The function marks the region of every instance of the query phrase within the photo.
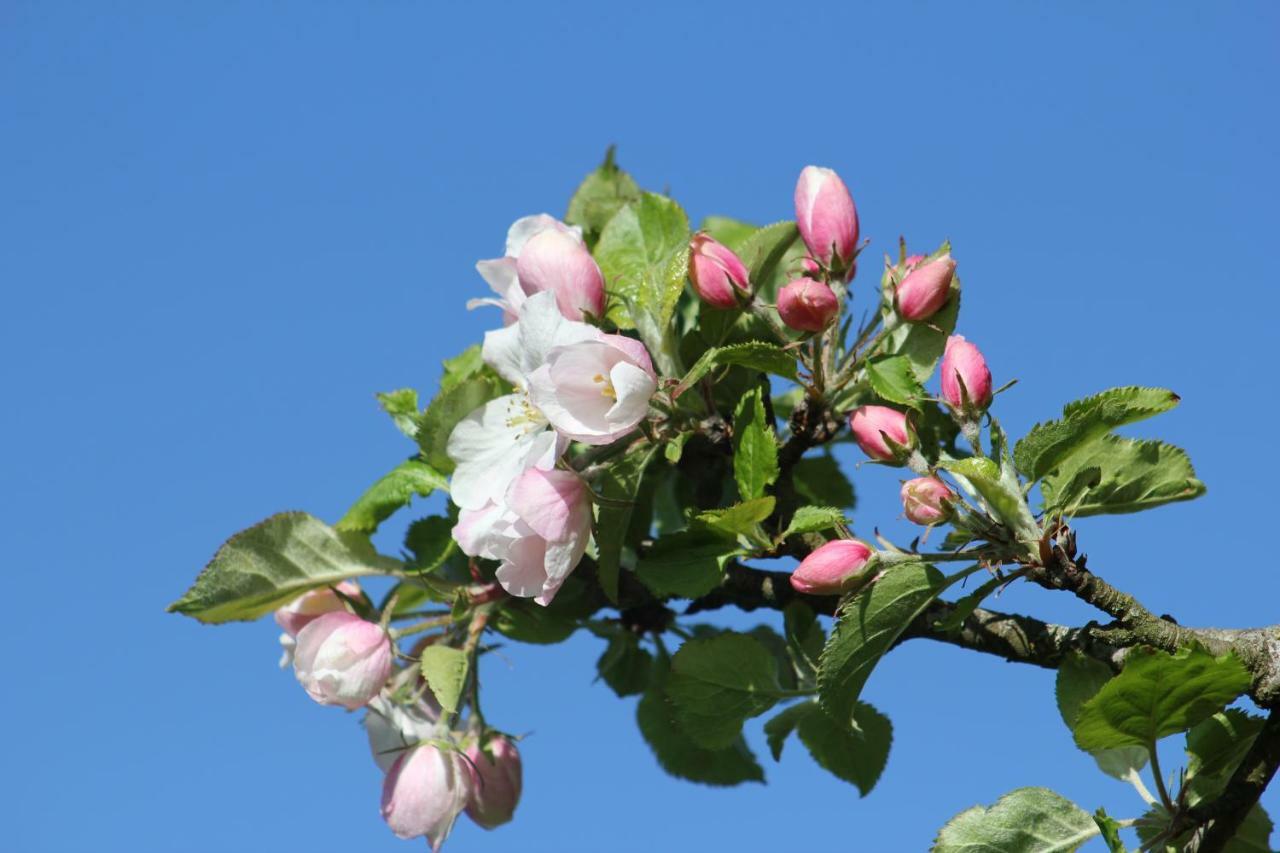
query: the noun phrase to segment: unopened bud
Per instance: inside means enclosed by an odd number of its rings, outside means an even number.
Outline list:
[[[298,633],[293,663],[296,676],[311,698],[320,704],[341,706],[351,710],[363,706],[376,696],[392,673],[393,655],[390,641],[382,627],[345,611],[323,614],[307,625]]]
[[[724,309],[734,308],[738,305],[739,293],[749,293],[749,276],[747,268],[735,253],[705,233],[698,233],[690,240],[689,276],[697,293],[702,300],[713,307]]]
[[[802,593],[818,595],[841,594],[857,589],[869,580],[868,564],[875,552],[866,544],[857,540],[834,540],[824,544],[805,557],[789,578],[793,588]]]
[[[829,269],[845,277],[852,269],[856,253],[859,230],[857,213],[851,196],[845,184],[833,170],[814,166],[807,166],[800,175],[795,192],[796,221],[800,233],[813,258]]]
[[[824,330],[834,319],[839,309],[838,300],[829,286],[809,278],[801,278],[787,284],[779,291],[777,299],[777,308],[782,321],[790,328],[802,331],[817,332]]]
[[[528,296],[544,291],[555,292],[557,305],[564,316],[570,320],[582,321],[586,312],[601,318],[604,313],[605,295],[604,280],[599,267],[582,241],[574,234],[553,227],[536,233],[523,244],[516,262],[517,275],[521,289]]]
[[[912,479],[903,484],[900,492],[906,517],[914,523],[922,525],[934,525],[942,523],[950,519],[953,513],[952,501],[956,498],[955,494],[946,484],[936,477],[930,476]]]
[[[289,635],[294,637],[308,624],[325,613],[346,610],[344,599],[338,595],[339,591],[348,598],[358,598],[362,594],[358,583],[349,580],[340,582],[333,587],[321,587],[307,592],[275,611],[274,618],[278,625]]]
[[[898,314],[904,319],[911,322],[923,321],[934,315],[948,300],[956,263],[948,253],[932,261],[914,266],[896,287],[896,298]]]
[[[403,840],[424,836],[434,852],[439,850],[469,798],[473,781],[467,762],[460,752],[423,742],[401,755],[390,768],[384,780],[381,808],[382,816],[394,833]]]
[[[962,336],[954,335],[948,338],[940,369],[942,397],[953,409],[970,414],[985,411],[992,401],[992,377],[984,357],[979,349]]]
[[[520,798],[522,789],[522,767],[520,755],[514,742],[500,735],[489,738],[482,749],[479,743],[473,745],[466,751],[475,778],[466,812],[476,824],[490,830],[511,820]]]
[[[916,443],[915,435],[905,414],[889,407],[874,405],[864,405],[853,411],[850,417],[850,427],[856,443],[870,458],[885,462],[903,463]]]

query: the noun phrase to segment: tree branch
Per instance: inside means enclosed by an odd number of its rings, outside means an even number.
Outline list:
[[[1248,752],[1218,797],[1198,804],[1188,811],[1187,818],[1204,829],[1196,853],[1221,853],[1271,782],[1280,766],[1280,710],[1272,710]]]

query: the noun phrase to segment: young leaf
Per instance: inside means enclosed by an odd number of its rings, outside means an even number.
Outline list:
[[[1099,830],[1103,841],[1107,845],[1109,853],[1127,853],[1119,834],[1121,828],[1119,823],[1109,816],[1101,806],[1093,815],[1093,819]]]
[[[1205,485],[1197,478],[1187,454],[1179,448],[1160,442],[1106,435],[1074,453],[1072,457],[1043,479],[1041,486],[1046,513],[1060,512],[1077,517],[1092,515],[1132,513],[1177,501],[1191,500],[1205,493]]]
[[[472,345],[455,357],[446,359],[442,362],[443,372],[439,386],[440,390],[447,390],[459,384],[463,381],[477,374],[485,371],[486,367],[484,362],[482,345],[478,343]]]
[[[903,355],[894,355],[870,360],[866,366],[866,374],[872,388],[878,396],[889,402],[915,407],[920,406],[927,393],[916,376],[911,360]]]
[[[790,536],[827,530],[845,522],[844,514],[834,507],[812,506],[802,506],[795,511],[787,528],[782,535],[784,539]]]
[[[413,555],[412,568],[421,573],[432,572],[441,566],[458,549],[452,534],[452,529],[455,523],[454,519],[441,516],[429,516],[413,522],[406,531],[404,546]]]
[[[1189,728],[1211,716],[1248,689],[1251,679],[1249,672],[1233,653],[1216,658],[1199,646],[1192,646],[1173,655],[1144,647],[1131,649],[1121,673],[1102,686],[1095,695],[1081,706],[1074,728],[1076,744],[1087,751],[1128,746],[1150,747],[1160,738]]]
[[[406,388],[388,392],[380,392],[376,396],[380,406],[392,419],[396,427],[405,435],[411,439],[416,438],[419,409],[417,390]]]
[[[614,161],[615,148],[611,145],[606,153],[604,162],[584,179],[571,198],[564,221],[571,225],[577,225],[583,228],[584,238],[589,246],[593,245],[604,227],[622,206],[640,198],[641,190],[629,174],[619,168]]]
[[[634,326],[640,329],[651,354],[658,357],[663,342],[651,339],[654,334],[669,330],[672,316],[684,279],[683,269],[677,269],[679,288],[673,282],[672,260],[682,251],[687,251],[690,233],[687,215],[673,199],[653,193],[643,193],[639,198],[623,206],[608,220],[594,249],[594,254],[603,274],[608,292],[617,302],[620,309],[630,306],[630,311],[610,309],[610,317],[624,327]],[[654,326],[647,330],[641,323],[640,314],[646,314]]]
[[[427,497],[436,489],[447,490],[448,482],[446,478],[424,461],[416,457],[403,462],[372,485],[351,507],[335,526],[339,530],[372,534],[381,523],[401,507],[409,505],[413,496]]]
[[[446,713],[453,714],[458,711],[460,699],[467,680],[468,668],[467,654],[460,649],[438,644],[427,645],[421,654],[421,671],[428,686]]]
[[[602,477],[599,493],[610,502],[597,504],[595,536],[598,553],[598,576],[602,588],[611,602],[617,602],[622,550],[644,473],[656,451],[656,445],[646,444],[632,450],[608,467]]]
[[[486,403],[500,396],[503,390],[497,378],[481,375],[474,375],[440,391],[419,418],[416,437],[427,463],[443,474],[451,474],[455,466],[445,451],[448,439],[454,428],[461,420]]]
[[[1037,424],[1014,448],[1014,460],[1019,470],[1032,480],[1039,480],[1087,445],[1118,427],[1145,419],[1172,409],[1179,401],[1178,396],[1167,389],[1131,386],[1110,389],[1096,395],[1069,403],[1064,409],[1062,419]]]
[[[819,698],[825,710],[838,720],[852,718],[855,704],[873,668],[912,621],[959,576],[948,579],[930,565],[917,562],[909,562],[890,568],[878,579],[841,603],[834,629],[823,650],[818,678]]]
[[[776,502],[774,496],[765,496],[743,502],[727,508],[705,511],[698,514],[697,519],[711,529],[731,537],[736,537],[740,535],[748,536],[757,531],[758,525],[772,514]]]
[[[711,786],[729,786],[751,781],[764,782],[764,772],[740,735],[723,749],[707,749],[690,738],[678,725],[665,694],[667,663],[659,658],[653,665],[650,686],[638,704],[636,713],[638,727],[663,770],[676,777]]]
[[[761,396],[763,391],[757,387],[743,397],[734,415],[734,472],[741,496],[745,500],[762,497],[766,487],[776,481],[779,473],[777,458],[778,449],[774,432],[767,419]]]
[[[377,554],[363,535],[340,532],[304,512],[279,513],[232,537],[220,548],[189,590],[168,607],[168,611],[186,614],[206,623],[256,619],[312,589],[353,577],[384,573],[402,568],[404,564]]]
[[[1081,707],[1094,696],[1113,676],[1111,669],[1101,662],[1073,652],[1064,659],[1058,670],[1055,687],[1056,698],[1060,713],[1068,728],[1074,731]],[[1147,764],[1148,754],[1145,746],[1125,746],[1112,749],[1095,750],[1091,752],[1100,769],[1107,774],[1120,779],[1128,779],[1133,772],[1139,771]]]
[[[932,849],[934,853],[974,853],[978,851],[998,851],[1002,853],[1068,853],[1077,849],[1086,841],[1099,834],[1099,828],[1090,815],[1070,801],[1048,789],[1028,787],[1017,789],[1003,796],[990,808],[976,806],[958,814],[941,829]]]
[[[636,575],[651,591],[660,596],[675,596],[693,599],[706,594],[717,587],[722,579],[724,561],[738,550],[736,542],[703,529],[678,532],[660,537],[649,551],[639,559]]]
[[[713,637],[692,639],[683,644],[672,659],[666,690],[681,727],[695,742],[708,749],[720,749],[730,746],[741,733],[743,722],[766,711],[775,704],[781,692],[775,658],[759,641],[746,634],[727,632]]]
[[[953,474],[964,478],[982,498],[994,516],[1025,540],[1039,539],[1039,527],[1029,509],[1015,474],[1009,469],[1002,471],[999,465],[989,458],[975,456],[941,463],[943,468]]]

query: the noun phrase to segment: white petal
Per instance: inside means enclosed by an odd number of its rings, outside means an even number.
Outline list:
[[[534,463],[545,464],[549,446],[556,448],[555,436],[548,437],[544,421],[529,407],[524,394],[512,394],[492,400],[460,421],[448,439],[447,452],[457,465],[452,479],[451,492],[454,502],[463,509],[479,510],[489,503],[500,503],[510,484],[521,472]]]
[[[497,571],[496,577],[506,591],[512,595],[527,598],[540,595],[547,580],[547,573],[544,565],[546,542],[540,537],[532,534],[513,543],[507,557]]]
[[[657,387],[655,379],[644,370],[628,362],[623,361],[616,364],[610,373],[610,380],[613,386],[617,401],[608,414],[608,419],[613,430],[629,430],[641,421],[647,414],[649,402]]]
[[[582,238],[582,229],[577,226],[569,226],[546,213],[523,217],[513,223],[508,232],[505,252],[508,257],[515,258],[519,256],[525,243],[535,235],[549,229],[555,229],[574,236],[581,242]]]

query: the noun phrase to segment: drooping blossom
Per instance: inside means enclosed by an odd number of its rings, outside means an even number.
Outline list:
[[[381,808],[382,816],[394,833],[403,840],[425,836],[433,851],[438,851],[450,832],[457,818],[469,802],[473,780],[472,773],[463,754],[455,750],[425,742],[406,751],[393,762],[384,780]]]
[[[297,636],[293,663],[296,676],[310,697],[320,704],[341,706],[350,709],[361,707],[378,694],[392,673],[393,655],[390,641],[382,627],[345,611],[334,611],[320,616],[305,626]]]
[[[499,561],[496,579],[511,595],[534,598],[538,604],[549,604],[582,557],[590,534],[591,516],[590,497],[586,486],[575,474],[559,470],[545,471],[533,468],[519,475],[501,502],[493,502],[478,510],[463,510],[452,534],[464,554]]]
[[[479,261],[475,267],[495,293],[496,297],[469,300],[468,309],[490,304],[502,308],[506,325],[517,321],[520,308],[528,295],[549,289],[556,294],[558,303],[566,318],[582,320],[584,309],[599,317],[603,312],[604,296],[603,277],[582,240],[582,228],[568,225],[545,213],[520,218],[509,228],[504,257]]]
[[[822,545],[805,557],[790,577],[791,585],[799,592],[818,595],[841,594],[856,589],[868,580],[866,570],[868,562],[874,554],[874,550],[859,540],[833,540]]]
[[[511,821],[522,792],[522,764],[520,755],[515,743],[505,736],[498,735],[488,739],[483,746],[478,742],[470,746],[466,751],[474,777],[470,800],[465,811],[473,821],[485,829],[491,829]]]

